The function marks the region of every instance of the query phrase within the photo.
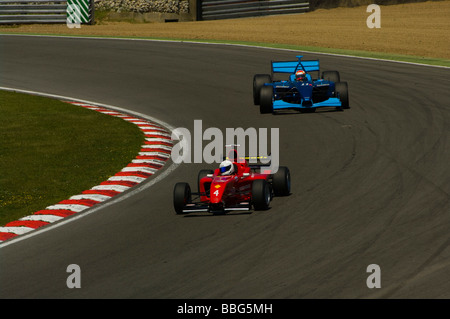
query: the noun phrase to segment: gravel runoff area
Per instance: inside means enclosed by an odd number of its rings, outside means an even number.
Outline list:
[[[367,6],[348,8],[320,9],[309,13],[263,17],[210,21],[167,23],[139,23],[103,21],[95,25],[83,25],[78,29],[71,29],[64,25],[28,25],[0,27],[0,33],[24,33],[102,36],[119,36],[173,39],[239,41],[274,44],[364,51],[432,58],[450,59],[450,0],[395,5],[381,6],[381,28],[368,29],[366,21],[371,13],[366,12]]]

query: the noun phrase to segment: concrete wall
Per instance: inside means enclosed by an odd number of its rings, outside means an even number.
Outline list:
[[[111,21],[123,21],[146,22],[170,22],[195,21],[197,14],[197,0],[170,0],[166,1],[158,0],[133,0],[129,1],[125,0],[95,0],[96,10],[107,12],[105,19]],[[181,2],[183,4],[182,8],[177,8],[176,4]],[[188,3],[188,7],[186,9],[186,3]]]

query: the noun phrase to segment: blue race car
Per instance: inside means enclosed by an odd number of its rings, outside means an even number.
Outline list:
[[[255,74],[253,81],[253,94],[254,104],[260,106],[260,113],[274,113],[279,110],[292,109],[304,112],[313,112],[320,107],[332,107],[341,110],[349,108],[348,83],[340,81],[340,76],[338,71],[324,71],[320,78],[320,71],[319,60],[306,60],[302,61],[302,56],[297,56],[298,61],[272,61],[272,70],[271,75],[265,74]],[[273,81],[275,72],[288,75],[288,79]],[[317,72],[317,78],[313,79],[311,73]]]

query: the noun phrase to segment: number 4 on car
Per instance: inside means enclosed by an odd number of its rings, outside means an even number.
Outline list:
[[[286,167],[279,167],[275,173],[265,169],[266,164],[250,164],[247,157],[238,157],[236,150],[231,150],[229,154],[217,169],[213,170],[201,170],[198,175],[198,187],[197,192],[192,192],[189,184],[181,181],[174,186],[173,199],[174,208],[177,214],[185,214],[195,212],[224,213],[228,211],[247,211],[252,209],[257,210],[267,210],[274,196],[286,196],[290,194],[291,190],[290,170]]]

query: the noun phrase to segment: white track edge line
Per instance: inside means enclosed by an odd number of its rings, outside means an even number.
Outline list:
[[[376,61],[397,63],[428,67],[450,69],[450,67],[446,66],[404,61],[375,58],[341,54],[335,53],[330,53],[305,50],[301,50],[284,48],[278,48],[255,45],[234,43],[218,42],[207,42],[187,40],[154,39],[134,38],[105,37],[95,36],[96,37],[78,36],[50,35],[39,35],[17,34],[4,34],[0,33],[0,36],[36,37],[58,38],[75,39],[83,39],[106,40],[136,41],[152,42],[175,43],[202,44],[200,45],[216,45],[231,46],[251,48],[274,50],[293,52],[301,52],[332,56],[352,58]]]

